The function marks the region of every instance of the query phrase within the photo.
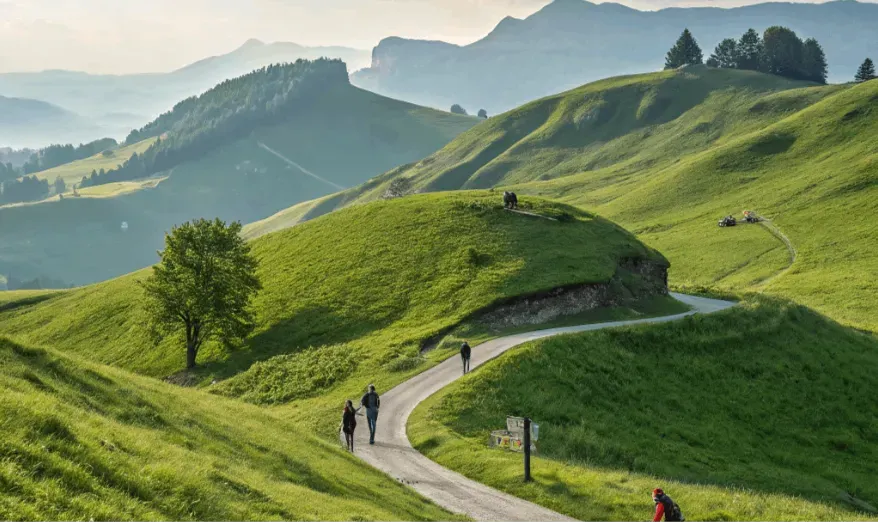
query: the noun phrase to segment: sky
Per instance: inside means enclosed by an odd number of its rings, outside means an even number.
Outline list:
[[[61,69],[113,74],[170,71],[205,57],[229,52],[253,37],[268,42],[284,41],[308,45],[338,45],[370,50],[384,37],[395,36],[441,40],[462,44],[477,40],[489,32],[504,16],[525,17],[547,4],[550,0],[145,0],[0,0],[0,72],[33,71]],[[756,2],[745,0],[619,0],[624,4],[640,9],[655,9],[672,6],[706,5],[728,7]]]

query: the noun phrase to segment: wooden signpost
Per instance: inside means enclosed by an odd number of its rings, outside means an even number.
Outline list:
[[[539,426],[533,423],[529,417],[507,417],[507,429],[492,432],[492,445],[497,447],[504,448],[515,451],[520,451],[524,453],[524,480],[527,482],[532,480],[531,475],[531,467],[530,463],[532,451],[536,448],[534,443],[539,439]]]

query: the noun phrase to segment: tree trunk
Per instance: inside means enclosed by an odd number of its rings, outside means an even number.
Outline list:
[[[196,358],[197,352],[194,342],[187,343],[187,370],[193,369],[197,366],[196,362]]]
[[[196,367],[197,345],[198,338],[197,337],[197,330],[187,319],[186,324],[186,332],[187,354],[187,370],[190,370]]]

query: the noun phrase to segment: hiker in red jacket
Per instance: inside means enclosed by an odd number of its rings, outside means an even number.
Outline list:
[[[655,515],[653,521],[660,522],[664,516],[665,522],[684,521],[685,519],[678,505],[659,488],[653,490],[653,499],[656,505]]]

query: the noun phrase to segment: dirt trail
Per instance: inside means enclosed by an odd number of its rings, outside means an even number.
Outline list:
[[[368,445],[368,428],[364,417],[358,418],[355,446],[357,456],[450,511],[466,515],[477,521],[574,521],[566,516],[478,483],[435,463],[414,449],[407,438],[406,427],[409,416],[419,403],[462,376],[460,360],[456,355],[450,359],[394,388],[381,396],[381,405],[375,446]],[[682,314],[639,320],[610,322],[543,330],[499,338],[482,344],[473,348],[471,364],[474,369],[512,348],[530,341],[562,334],[586,332],[607,328],[674,321],[696,313],[711,313],[731,308],[735,303],[678,294],[672,294],[675,298],[689,305],[693,310]]]
[[[764,290],[768,285],[782,276],[791,269],[797,260],[798,254],[797,250],[791,241],[778,227],[774,225],[770,219],[761,218],[759,225],[786,246],[790,257],[788,265],[777,273],[770,277],[762,281],[759,285]]]
[[[306,169],[300,165],[261,142],[257,142],[257,145],[264,150],[275,156],[283,161],[299,170],[301,172],[313,178],[338,190],[344,190],[345,188],[318,175]]]

